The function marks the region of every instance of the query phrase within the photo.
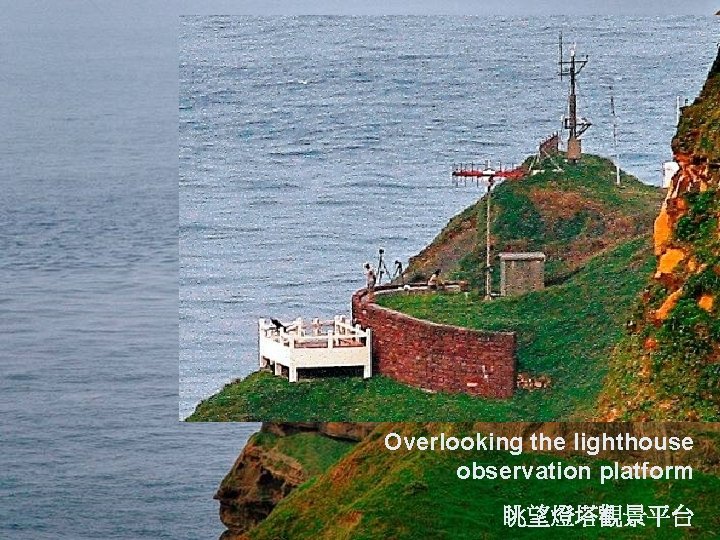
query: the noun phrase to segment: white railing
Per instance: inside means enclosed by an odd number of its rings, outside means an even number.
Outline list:
[[[371,329],[364,330],[358,325],[352,325],[347,317],[340,315],[329,321],[314,319],[308,324],[299,318],[292,322],[283,326],[277,326],[267,319],[259,319],[259,363],[261,369],[274,368],[275,375],[281,375],[283,366],[288,368],[289,382],[297,382],[297,369],[309,368],[348,367],[363,367],[363,376],[368,379],[371,375]]]

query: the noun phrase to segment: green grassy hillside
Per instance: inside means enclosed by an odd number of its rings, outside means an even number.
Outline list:
[[[542,251],[547,255],[546,275],[549,282],[558,282],[581,267],[593,256],[637,235],[649,232],[662,200],[663,191],[644,184],[631,175],[621,174],[621,188],[615,186],[615,167],[608,159],[586,154],[578,165],[563,164],[561,159],[546,160],[535,167],[539,172],[518,181],[505,181],[493,190],[491,209],[491,241],[494,254],[503,251]],[[411,258],[408,270],[410,281],[424,281],[434,269],[441,268],[445,274],[458,279],[464,279],[477,286],[484,282],[484,263],[486,239],[486,197],[453,218],[432,243],[415,257]],[[494,277],[500,276],[496,262]]]
[[[263,431],[253,435],[253,444],[261,448],[265,454],[277,453],[295,460],[300,464],[309,478],[325,471],[334,464],[356,444],[355,442],[331,438],[314,432],[302,432],[285,436],[280,436]],[[231,482],[232,478],[226,478],[223,483]]]
[[[539,391],[518,390],[510,400],[486,400],[465,395],[431,394],[404,385],[387,378],[376,376],[366,381],[359,378],[326,378],[291,384],[286,380],[267,373],[256,373],[245,379],[229,384],[219,393],[201,403],[188,421],[382,421],[551,420],[591,417],[606,370],[606,358],[620,337],[631,308],[653,265],[648,238],[637,238],[594,258],[585,267],[562,284],[520,297],[499,299],[490,303],[483,302],[477,293],[452,295],[386,297],[382,302],[419,317],[477,328],[519,331],[519,369],[548,374],[553,379],[552,388]]]
[[[576,166],[564,164],[558,172],[555,161],[545,160],[539,172],[522,180],[502,182],[493,192],[492,233],[494,250],[543,250],[548,256],[547,274],[550,287],[538,293],[486,303],[477,295],[388,298],[388,306],[431,320],[482,329],[519,331],[519,370],[548,375],[554,380],[551,388],[540,391],[518,391],[511,400],[495,401],[461,395],[429,394],[378,375],[367,381],[354,378],[327,378],[292,384],[266,373],[256,373],[226,386],[217,394],[200,403],[188,421],[303,421],[478,420],[543,420],[585,418],[592,415],[606,370],[606,359],[621,335],[632,306],[653,268],[648,236],[663,193],[623,173],[621,188],[614,186],[614,165],[604,158],[588,155]],[[482,266],[478,261],[479,253],[484,253],[484,198],[454,218],[429,247],[411,261],[410,272],[418,275],[426,267],[436,268],[440,257],[446,257],[443,269],[453,260],[454,275],[478,284],[482,279]]]
[[[593,460],[534,454],[515,457],[499,452],[470,453],[458,452],[390,452],[384,449],[382,435],[388,429],[378,429],[326,472],[305,483],[278,504],[266,520],[243,537],[249,540],[306,539],[400,540],[421,538],[432,539],[561,538],[661,538],[716,538],[720,523],[720,515],[716,512],[717,498],[720,494],[720,478],[696,472],[692,481],[653,481],[635,480],[615,481],[600,485],[596,478],[585,480],[528,481],[522,480],[487,481],[458,480],[455,475],[456,467],[477,461],[485,465],[543,465],[560,461],[566,464],[593,464]],[[587,528],[509,529],[503,526],[503,505],[604,504],[619,505],[631,504],[689,506],[694,513],[692,530],[675,528],[665,523],[659,528],[652,525],[636,529],[626,528],[610,529],[597,526]],[[393,430],[405,435],[429,435],[428,426],[414,424],[392,425]],[[433,434],[442,431],[459,435],[472,432],[470,425],[434,426]]]

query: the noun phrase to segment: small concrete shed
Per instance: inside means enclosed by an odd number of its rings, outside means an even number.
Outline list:
[[[499,254],[500,264],[500,296],[511,296],[523,294],[532,291],[542,290],[544,286],[544,269],[546,257],[542,252],[505,252]]]

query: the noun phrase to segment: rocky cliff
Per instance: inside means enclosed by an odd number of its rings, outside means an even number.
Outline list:
[[[329,422],[331,423],[298,423],[294,424],[264,423],[260,432],[251,438],[229,472],[223,480],[214,498],[220,502],[220,519],[228,530],[223,533],[220,540],[239,540],[245,537],[245,533],[267,517],[280,500],[301,484],[324,470],[357,442],[368,435],[375,424]]]
[[[720,52],[701,92],[692,105],[684,108],[672,148],[679,170],[673,178],[654,227],[654,246],[657,259],[657,269],[638,307],[635,320],[630,323],[631,336],[616,350],[601,407],[603,419],[665,419],[717,421],[720,417],[720,323],[718,306],[720,301],[720,65]]]

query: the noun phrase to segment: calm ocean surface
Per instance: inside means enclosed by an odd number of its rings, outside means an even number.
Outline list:
[[[361,283],[359,266],[383,244],[391,258],[406,258],[428,242],[451,215],[478,196],[471,190],[448,190],[448,166],[454,161],[485,158],[520,160],[557,122],[565,89],[552,76],[555,33],[562,19],[232,19],[220,17],[181,20],[179,44],[175,24],[136,3],[133,17],[117,17],[88,1],[79,15],[76,3],[0,20],[0,372],[0,539],[216,539],[222,530],[212,495],[256,424],[190,425],[178,423],[178,50],[180,55],[180,416],[231,378],[246,374],[254,367],[254,320],[260,315],[321,315],[346,310],[348,293]],[[673,130],[675,93],[695,94],[705,74],[717,29],[711,18],[620,20],[583,18],[571,34],[592,57],[583,79],[581,106],[598,125],[587,136],[588,151],[607,151],[607,100],[599,77],[627,72],[616,84],[622,124],[622,149],[631,170],[653,182]],[[496,40],[476,26],[491,23]]]
[[[0,311],[0,538],[4,540],[153,539],[216,539],[223,530],[212,495],[256,425],[199,426],[179,424],[177,416],[178,369],[177,282],[177,30],[155,29],[159,18],[118,22],[96,12],[80,13],[70,5],[67,13],[54,9],[0,19]]]
[[[555,18],[399,17],[351,18],[334,17],[252,18],[218,16],[181,18],[180,41],[180,417],[186,417],[197,403],[233,378],[245,376],[256,368],[256,319],[264,315],[284,318],[326,316],[349,311],[349,294],[363,284],[362,262],[377,260],[377,248],[385,247],[390,269],[395,258],[405,261],[432,240],[449,218],[479,197],[477,188],[452,189],[449,174],[453,162],[491,160],[517,164],[535,149],[538,141],[558,129],[566,102],[567,84],[556,76],[558,30],[564,30],[566,44],[577,41],[580,54],[590,54],[590,61],[580,76],[579,110],[595,124],[584,137],[584,150],[610,156],[612,149],[609,83],[614,84],[622,165],[648,183],[660,183],[660,164],[671,156],[669,142],[675,130],[675,96],[695,97],[715,52],[718,24],[710,17],[647,18],[605,17]]]

